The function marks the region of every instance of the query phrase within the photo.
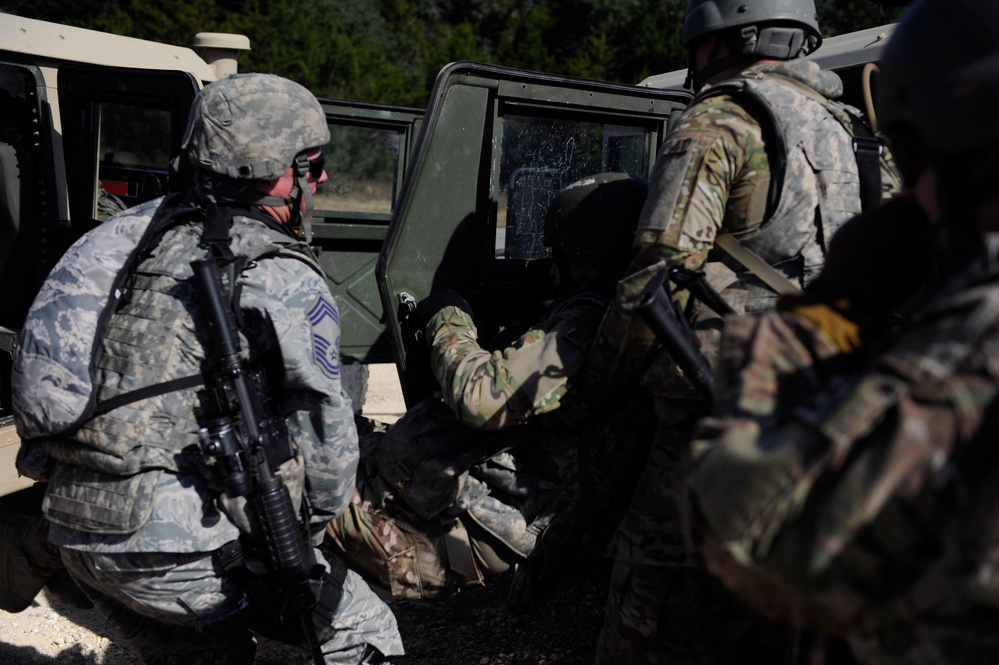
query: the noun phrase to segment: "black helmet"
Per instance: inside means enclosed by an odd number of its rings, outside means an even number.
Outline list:
[[[879,127],[893,138],[896,131],[908,132],[926,148],[937,153],[960,153],[999,141],[999,124],[994,121],[993,114],[999,99],[999,3],[994,0],[918,0],[907,9],[889,40],[880,65],[881,74],[877,90]]]
[[[547,211],[544,234],[544,244],[552,248],[557,258],[584,259],[621,254],[631,250],[638,219],[647,195],[646,181],[625,173],[608,172],[590,176],[571,183],[555,195]]]
[[[821,45],[822,40],[814,0],[688,0],[681,36],[684,46],[689,47],[697,38],[710,33],[737,28],[756,26],[756,31],[748,31],[744,36],[745,42],[742,54],[781,59],[789,59],[812,52]]]

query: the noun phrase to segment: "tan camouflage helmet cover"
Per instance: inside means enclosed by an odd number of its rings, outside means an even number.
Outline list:
[[[292,164],[296,155],[304,150],[325,145],[329,141],[330,135],[323,110],[315,96],[304,87],[290,80],[271,74],[250,73],[232,75],[208,85],[196,96],[182,143],[182,151],[195,168],[207,170],[230,178],[246,180],[273,179],[282,176]]]

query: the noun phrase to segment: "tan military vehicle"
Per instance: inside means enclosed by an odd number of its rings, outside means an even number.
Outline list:
[[[200,87],[236,70],[236,55],[251,46],[245,36],[202,32],[194,38],[195,50],[0,14],[0,284],[4,284],[0,307],[0,497],[32,484],[15,473],[14,458],[19,444],[10,413],[10,354],[17,342],[17,332],[41,282],[62,253],[78,236],[118,210],[166,194],[179,186],[168,165],[178,151],[190,104]],[[321,98],[332,132],[326,167],[331,179],[318,192],[314,244],[333,281],[343,320],[343,355],[346,362],[392,361],[387,341],[378,357],[378,340],[384,337],[377,286],[372,276],[422,111]],[[350,370],[346,378],[358,408],[363,401],[364,373]]]

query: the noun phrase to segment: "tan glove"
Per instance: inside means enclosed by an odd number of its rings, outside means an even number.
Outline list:
[[[922,209],[913,199],[897,197],[879,208],[858,215],[842,226],[832,239],[822,272],[800,295],[781,297],[777,308],[795,313],[818,325],[846,352],[852,352],[862,344],[870,344],[891,331],[901,317],[937,280],[938,266],[936,233]]]

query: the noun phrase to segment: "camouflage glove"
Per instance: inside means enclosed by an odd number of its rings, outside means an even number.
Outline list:
[[[427,327],[433,317],[443,309],[449,306],[453,306],[467,313],[469,317],[474,318],[473,310],[466,300],[458,293],[450,289],[432,292],[428,297],[420,301],[412,315],[412,322],[415,329],[424,332],[424,340],[428,345],[433,341]]]
[[[832,239],[822,272],[800,295],[782,297],[777,308],[795,313],[822,328],[843,351],[850,352],[876,341],[892,330],[902,316],[934,283],[938,270],[936,234],[920,205],[908,197],[897,197],[879,208],[858,215],[842,226]]]

